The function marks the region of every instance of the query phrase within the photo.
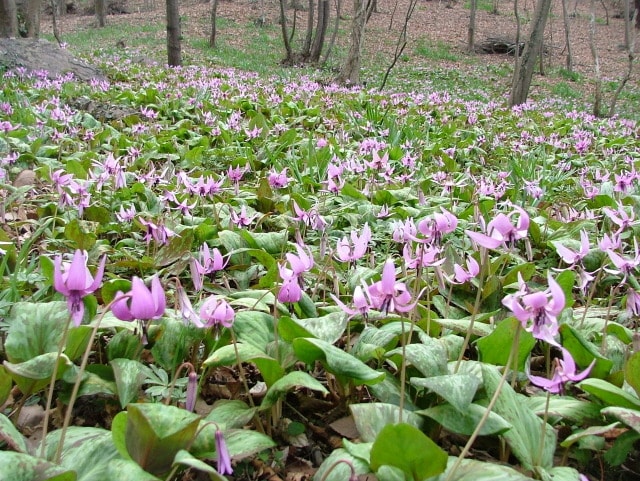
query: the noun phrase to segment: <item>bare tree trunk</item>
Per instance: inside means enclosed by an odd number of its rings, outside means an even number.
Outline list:
[[[304,45],[302,51],[302,57],[306,59],[310,54],[311,45],[313,37],[313,28],[314,18],[315,4],[314,0],[309,0],[307,16],[307,30]]]
[[[525,45],[522,56],[520,68],[514,74],[513,83],[509,102],[511,106],[518,105],[526,102],[537,58],[542,52],[542,47],[544,36],[545,27],[551,4],[551,0],[538,0],[531,23],[529,38]],[[515,47],[519,49],[519,44]]]
[[[313,63],[318,63],[323,49],[328,25],[329,24],[330,10],[329,0],[319,0],[318,9],[318,15],[314,40],[311,49],[309,60]]]
[[[467,49],[468,53],[473,53],[474,49],[475,37],[476,19],[477,5],[477,0],[471,0],[470,5],[470,13],[468,29]]]
[[[17,10],[15,0],[0,0],[0,37],[9,38],[14,38],[18,36]]]
[[[360,84],[360,69],[362,49],[364,39],[364,35],[366,20],[368,14],[367,7],[372,5],[365,0],[354,0],[354,15],[351,30],[351,44],[347,58],[337,78],[338,82],[343,83]]]
[[[95,0],[94,4],[95,6],[95,11],[98,27],[105,27],[106,23],[106,0]]]
[[[211,31],[209,41],[209,45],[212,49],[216,47],[216,32],[217,14],[218,0],[212,0],[211,15]]]
[[[181,29],[179,11],[179,0],[166,0],[167,33],[167,40],[168,62],[168,66],[180,66],[182,62],[181,59]]]
[[[41,4],[41,0],[27,0],[26,16],[25,21],[27,29],[27,38],[39,38],[40,30],[40,20]]]
[[[336,3],[336,16],[334,24],[334,27],[330,41],[323,58],[321,63],[326,64],[333,48],[338,33],[340,18],[341,14],[342,0],[336,0],[335,5]]]
[[[286,53],[285,63],[291,62],[293,56],[290,42],[287,30],[287,21],[285,11],[285,0],[279,0],[280,10],[280,21],[284,45]]]
[[[591,13],[589,25],[590,27],[590,47],[594,63],[595,77],[595,88],[594,99],[593,114],[596,116],[601,116],[602,112],[602,81],[600,69],[599,58],[595,43],[595,0],[591,0]]]
[[[59,12],[58,11],[58,6],[54,0],[50,0],[50,4],[52,9],[52,25],[53,33],[54,37],[60,46],[63,44],[58,27],[57,20]]]
[[[638,10],[634,10],[633,18],[625,17],[625,28],[629,33],[629,43],[627,51],[628,55],[628,65],[626,73],[622,79],[612,98],[608,114],[611,118],[615,113],[616,105],[620,94],[631,77],[635,56],[636,31],[632,29],[631,24],[637,22]]]
[[[567,4],[567,0],[562,0],[562,5],[563,17],[565,36],[565,44],[567,53],[566,58],[566,68],[569,72],[573,72],[573,60],[571,47],[570,36],[570,24],[569,20]]]

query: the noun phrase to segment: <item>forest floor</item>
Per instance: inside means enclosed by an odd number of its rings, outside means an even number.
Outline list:
[[[408,43],[399,62],[395,66],[394,74],[411,69],[418,72],[436,68],[456,71],[460,79],[480,65],[508,73],[500,78],[488,78],[486,82],[503,82],[507,91],[514,57],[504,54],[467,54],[468,3],[419,0],[408,24],[407,37]],[[543,97],[553,84],[570,82],[566,88],[585,98],[593,96],[596,71],[590,38],[591,2],[574,0],[568,2],[570,39],[574,74],[565,70],[567,50],[561,0],[553,0],[545,37],[545,76],[536,75],[532,87],[532,93],[541,88]],[[257,19],[263,16],[272,36],[279,36],[278,20],[279,10],[276,0],[222,0],[218,7],[218,38],[236,51],[249,53],[255,45],[250,38]],[[603,82],[620,82],[629,67],[628,55],[624,48],[625,30],[621,1],[603,0],[594,4],[595,49],[598,57],[600,75]],[[384,71],[391,62],[410,0],[379,1],[378,11],[372,15],[366,33],[363,68]],[[479,0],[476,24],[476,46],[493,37],[516,39],[516,23],[512,1],[497,0],[498,14],[491,13],[495,2],[491,0]],[[183,26],[183,51],[191,63],[203,56],[194,45],[201,49],[209,38],[211,4],[187,0],[180,4]],[[162,27],[165,21],[163,3],[155,0],[125,0],[128,14],[107,16],[108,26],[122,27],[122,44],[128,46],[137,24],[153,24]],[[58,23],[62,36],[80,31],[90,32],[96,25],[94,16],[75,14],[59,18]],[[343,4],[336,51],[344,56],[349,40],[348,36],[351,8],[351,1]],[[523,35],[528,32],[528,21],[533,14],[534,0],[526,0],[519,4]],[[154,32],[157,42],[152,49],[158,59],[164,58],[163,28],[159,28]],[[625,89],[633,95],[640,90],[638,76],[634,73]],[[306,11],[297,11],[297,27],[299,39],[306,23]],[[51,33],[51,16],[43,18],[43,33]],[[273,44],[277,50],[278,43],[275,37]],[[288,14],[290,21],[293,15],[290,9]],[[199,43],[187,41],[196,38]],[[331,28],[335,17],[332,13]]]

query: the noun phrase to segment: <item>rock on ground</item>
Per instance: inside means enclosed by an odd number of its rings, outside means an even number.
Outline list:
[[[47,71],[47,76],[52,79],[70,72],[76,77],[85,81],[93,79],[105,80],[105,77],[99,69],[76,58],[69,52],[53,43],[44,40],[30,39],[16,39],[0,38],[0,68],[24,68],[28,71]]]

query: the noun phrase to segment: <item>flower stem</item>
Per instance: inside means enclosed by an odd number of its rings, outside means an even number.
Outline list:
[[[546,431],[548,416],[550,401],[551,394],[548,390],[547,392],[545,408],[541,430],[541,435],[538,448],[537,456],[535,460],[537,466],[540,466],[542,458],[545,441]]]
[[[59,361],[67,341],[70,322],[71,324],[71,317],[70,317],[66,324],[59,344],[56,360],[49,385],[49,389],[47,399],[44,415],[42,439],[40,457],[45,459],[46,453],[46,438],[48,430],[50,411],[53,397],[56,378],[57,378]]]
[[[495,391],[482,417],[448,474],[445,481],[451,481],[454,477],[456,471],[469,452],[495,405],[505,383],[512,365],[516,361],[522,327],[519,323],[516,332],[508,360]]]

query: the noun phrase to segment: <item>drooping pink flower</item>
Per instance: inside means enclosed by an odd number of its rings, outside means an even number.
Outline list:
[[[199,251],[199,258],[191,258],[190,267],[192,280],[196,289],[199,290],[203,287],[203,280],[204,276],[212,274],[225,268],[229,260],[224,258],[218,248],[209,249],[211,248],[204,242]]]
[[[228,304],[226,300],[211,295],[202,305],[199,311],[199,318],[192,321],[196,326],[203,328],[218,326],[231,327],[235,318],[235,313],[232,307]]]
[[[112,308],[112,312],[114,316],[121,320],[128,321],[136,320],[146,321],[160,318],[164,313],[166,305],[166,298],[165,293],[157,275],[153,277],[151,283],[151,289],[147,288],[143,281],[135,275],[131,283],[131,289],[127,296],[121,291],[117,292]]]
[[[583,229],[581,232],[581,246],[579,251],[575,251],[566,247],[559,243],[555,243],[556,251],[561,258],[562,258],[564,262],[570,265],[573,265],[581,261],[589,252],[589,241],[588,234]]]
[[[510,309],[526,330],[531,333],[536,339],[543,340],[553,345],[559,345],[555,340],[559,328],[557,317],[565,307],[565,296],[561,286],[548,274],[548,280],[549,288],[544,291],[531,292],[519,273],[518,275],[519,290],[515,293],[507,295],[502,301],[503,305]]]
[[[371,231],[367,223],[365,223],[360,234],[354,230],[350,234],[350,239],[345,236],[337,243],[336,250],[336,258],[344,262],[353,262],[363,257],[368,247],[371,237]]]
[[[526,238],[530,221],[527,212],[518,206],[514,206],[514,210],[507,215],[500,213],[492,220],[488,224],[486,230],[486,234],[465,230],[465,232],[476,244],[489,249],[495,249],[500,246],[511,247],[517,240]],[[514,226],[511,218],[517,215],[517,219]]]
[[[84,307],[83,298],[97,290],[102,281],[106,260],[106,256],[102,257],[94,279],[87,267],[87,256],[86,252],[79,249],[75,251],[72,262],[63,268],[62,256],[57,256],[54,261],[54,289],[67,297],[67,305],[73,322],[75,326],[79,326],[84,316]]]
[[[589,374],[595,362],[595,358],[587,368],[580,373],[577,374],[575,362],[569,351],[563,347],[560,347],[563,354],[563,359],[555,358],[554,362],[555,366],[552,379],[547,379],[543,377],[528,374],[529,380],[537,386],[542,388],[551,393],[556,394],[563,394],[565,385],[569,382],[577,382],[586,378]]]
[[[372,307],[372,303],[367,286],[356,286],[353,295],[353,303],[354,307],[353,309],[347,306],[343,303],[335,296],[331,293],[331,297],[342,311],[349,315],[349,318],[353,317],[357,315],[361,315],[366,319],[369,311]]]
[[[225,441],[221,430],[217,428],[215,435],[216,456],[216,460],[217,470],[219,474],[223,476],[226,474],[232,474],[233,470],[231,464],[231,458]]]

